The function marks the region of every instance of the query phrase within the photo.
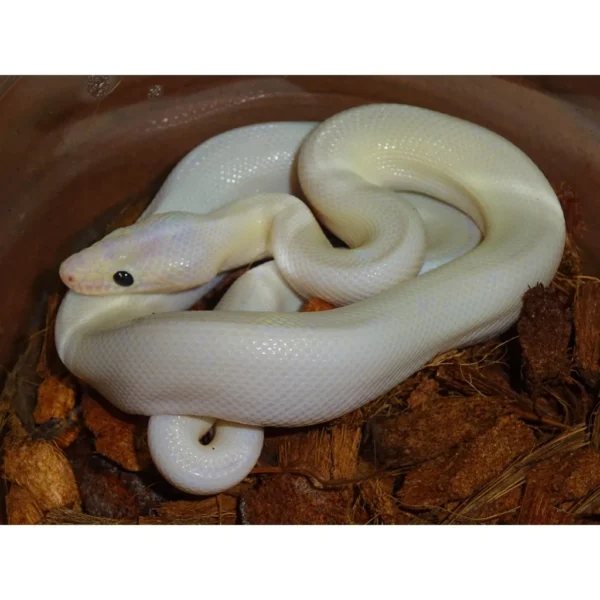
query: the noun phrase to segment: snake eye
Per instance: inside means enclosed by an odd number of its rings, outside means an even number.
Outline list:
[[[129,272],[125,271],[118,271],[113,275],[113,279],[116,284],[123,287],[127,287],[131,286],[134,282],[134,278]]]

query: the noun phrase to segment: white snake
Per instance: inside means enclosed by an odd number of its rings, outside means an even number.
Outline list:
[[[156,466],[175,486],[198,495],[219,492],[236,484],[249,473],[261,453],[264,426],[301,426],[328,421],[365,404],[407,378],[440,352],[482,341],[505,330],[517,320],[524,291],[539,282],[548,285],[558,268],[565,242],[565,223],[559,201],[543,174],[523,152],[501,137],[475,124],[417,107],[379,103],[347,110],[321,123],[272,123],[245,127],[217,136],[195,148],[178,164],[140,220],[67,259],[61,266],[61,278],[71,288],[61,306],[55,331],[59,355],[69,369],[125,412],[150,415],[149,444]],[[275,258],[240,277],[214,311],[187,311],[220,277],[216,274],[269,257]],[[332,311],[296,313],[304,297],[319,297],[340,306]],[[350,248],[333,247],[312,215],[344,242]],[[313,212],[293,194],[295,172]],[[206,446],[198,441],[217,420],[215,438]]]

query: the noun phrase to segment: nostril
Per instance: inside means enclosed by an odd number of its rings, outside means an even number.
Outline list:
[[[75,278],[70,267],[63,262],[59,269],[59,275],[62,281],[66,284],[70,284],[75,282]]]

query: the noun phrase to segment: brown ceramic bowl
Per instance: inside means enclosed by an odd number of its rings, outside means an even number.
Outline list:
[[[0,285],[0,363],[9,369],[20,349],[22,338],[43,307],[44,293],[58,286],[57,266],[69,253],[89,243],[108,214],[137,196],[152,194],[179,159],[194,146],[216,134],[241,125],[272,120],[320,120],[353,105],[380,101],[416,104],[464,118],[488,127],[509,139],[533,158],[555,186],[567,181],[581,198],[583,219],[588,229],[578,239],[586,255],[588,273],[600,266],[600,245],[594,233],[600,230],[600,127],[600,80],[596,78],[556,77],[280,77],[10,77],[0,78]]]
[[[133,199],[152,196],[169,171],[185,153],[207,138],[241,125],[274,120],[320,120],[353,105],[381,101],[415,104],[474,121],[503,135],[529,154],[556,187],[566,181],[581,200],[580,212],[569,206],[568,223],[581,219],[587,228],[576,239],[583,251],[588,274],[600,272],[600,242],[595,234],[600,230],[600,78],[553,77],[280,77],[0,77],[0,288],[0,365],[10,369],[31,327],[39,327],[48,292],[60,288],[57,267],[63,259],[98,236],[108,217]],[[0,370],[0,382],[2,386],[6,369]]]

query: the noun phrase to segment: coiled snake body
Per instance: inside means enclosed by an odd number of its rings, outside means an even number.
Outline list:
[[[149,440],[153,459],[166,478],[184,490],[200,494],[219,492],[239,482],[254,467],[262,446],[264,426],[299,426],[325,422],[355,409],[407,378],[440,352],[484,340],[507,329],[518,317],[524,292],[537,283],[549,284],[558,267],[566,240],[564,218],[558,199],[543,174],[526,155],[505,139],[475,124],[417,107],[376,103],[344,111],[322,123],[272,123],[245,127],[217,136],[194,149],[178,164],[138,223],[113,233],[62,263],[60,275],[71,289],[60,307],[56,330],[58,353],[69,369],[125,412],[150,415]],[[275,259],[250,270],[233,285],[215,311],[187,311],[227,270],[271,257]],[[296,313],[303,298],[318,297],[334,303],[338,308],[320,313]],[[318,222],[344,242],[347,247],[333,247]],[[198,441],[216,421],[215,438],[206,446]],[[294,172],[308,201],[304,203],[295,196]]]

